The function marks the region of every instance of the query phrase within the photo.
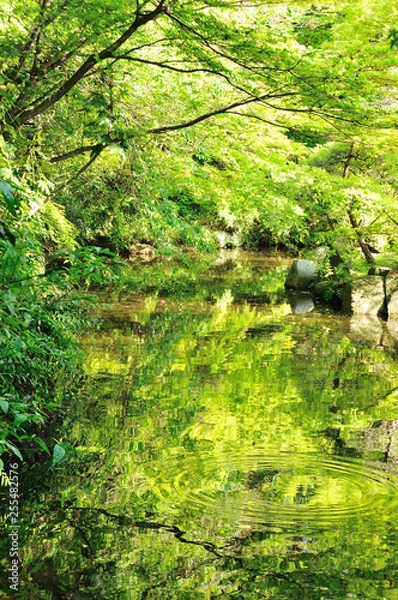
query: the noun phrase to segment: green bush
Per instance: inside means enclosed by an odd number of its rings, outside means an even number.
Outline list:
[[[83,319],[81,299],[65,296],[65,291],[40,272],[41,257],[37,247],[27,230],[21,240],[20,233],[14,242],[4,236],[0,241],[0,372],[0,452],[11,451],[21,458],[21,448],[28,440],[34,440],[45,449],[44,442],[37,437],[37,428],[43,424],[45,419],[63,400],[80,376],[80,353],[73,334]]]
[[[22,460],[22,452],[33,443],[48,451],[40,432],[47,417],[64,403],[76,387],[82,375],[81,354],[75,335],[86,321],[86,299],[75,290],[118,281],[118,262],[111,253],[100,248],[80,248],[73,237],[74,229],[65,218],[61,209],[39,197],[34,205],[32,192],[8,170],[8,180],[0,179],[0,445],[0,455],[12,452]]]

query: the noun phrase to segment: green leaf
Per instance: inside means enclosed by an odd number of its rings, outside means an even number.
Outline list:
[[[25,345],[23,341],[21,340],[19,336],[17,336],[15,340],[15,346],[18,353]]]
[[[14,197],[13,193],[13,189],[11,185],[5,181],[4,180],[0,180],[0,192],[3,196],[5,200],[12,201],[13,201]]]
[[[394,29],[392,29],[389,34],[388,37],[389,40],[390,38],[390,42],[391,48],[396,47],[398,47],[398,30]]]
[[[50,452],[47,445],[43,440],[39,438],[34,435],[33,438],[34,441],[48,454],[50,454]]]
[[[58,464],[64,460],[66,456],[66,452],[65,450],[60,444],[56,443],[53,449],[53,456],[52,465],[54,466]]]
[[[17,427],[29,419],[29,415],[25,414],[16,414],[14,418],[14,426]]]
[[[23,457],[21,453],[17,447],[13,444],[10,442],[7,441],[7,440],[3,443],[22,461],[23,461]]]
[[[15,306],[13,303],[6,301],[5,302],[5,303],[8,309],[12,316],[15,316],[16,313]]]
[[[7,413],[9,408],[9,402],[3,399],[1,399],[0,402],[0,408],[4,411],[2,412]]]
[[[1,218],[0,221],[0,237],[4,239],[8,239],[12,245],[15,245],[16,239],[14,235],[10,230],[6,224]]]
[[[16,208],[19,206],[19,202],[15,199],[13,191],[13,187],[7,182],[1,179],[0,180],[0,193],[3,197],[4,201],[9,212],[14,215],[16,214]]]

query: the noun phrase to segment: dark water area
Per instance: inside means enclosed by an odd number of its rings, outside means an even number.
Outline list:
[[[86,381],[77,399],[67,408],[56,438],[69,447],[67,460],[52,468],[41,462],[24,469],[21,485],[21,538],[23,565],[18,598],[131,600],[158,599],[266,598],[279,600],[398,599],[398,324],[365,318],[349,319],[318,308],[294,314],[282,288],[287,266],[283,260],[241,255],[225,266],[222,261],[200,280],[191,295],[131,297],[104,309],[98,330],[84,336]]]

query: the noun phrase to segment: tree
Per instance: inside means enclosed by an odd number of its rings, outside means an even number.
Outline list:
[[[285,153],[286,177],[294,171],[305,187],[310,177],[304,168],[303,177],[292,163],[303,161],[304,156],[335,143],[362,148],[375,131],[391,131],[396,119],[393,91],[397,79],[395,38],[391,26],[396,14],[386,0],[373,7],[367,0],[343,3],[329,2],[243,3],[221,0],[128,3],[100,0],[79,4],[71,0],[18,1],[3,8],[0,77],[0,118],[3,135],[13,152],[14,169],[41,199],[27,213],[31,216],[54,198],[67,206],[67,214],[78,223],[81,215],[96,219],[87,228],[95,231],[98,213],[102,211],[116,241],[111,247],[127,249],[132,236],[131,215],[137,212],[137,204],[142,207],[144,225],[158,222],[157,232],[174,228],[172,238],[198,240],[196,234],[179,235],[182,208],[177,204],[190,196],[194,205],[201,205],[205,193],[196,193],[189,167],[185,170],[189,184],[170,192],[174,182],[163,184],[168,163],[195,160],[209,138],[221,139],[215,128],[224,129],[234,141],[237,120],[247,125],[246,146],[240,148],[241,156],[249,153],[260,137],[266,153],[274,143],[274,131],[284,132],[294,144],[277,144],[276,153]],[[302,244],[312,237],[311,212],[300,206],[301,190],[297,196],[265,180],[259,168],[255,178],[247,166],[242,167],[243,186],[227,166],[224,179],[217,174],[217,189],[224,182],[223,197],[234,196],[238,214],[243,214],[250,194],[258,199],[239,227],[244,232],[260,212],[260,220],[275,224],[263,237]],[[232,211],[230,205],[214,210],[212,226],[219,226]],[[93,208],[90,199],[92,181],[101,181],[94,194],[108,200]],[[228,144],[222,142],[213,154],[221,165]],[[151,241],[159,235],[155,231],[137,236],[138,241]],[[272,198],[283,196],[283,210],[272,208]],[[89,179],[80,177],[95,163],[100,166]],[[119,171],[115,157],[129,157],[124,169]],[[126,191],[123,187],[128,171],[135,178]],[[107,181],[120,190],[117,198],[112,197]],[[82,239],[96,241],[96,232],[87,238],[81,231]],[[129,240],[123,239],[123,231],[131,232]],[[331,177],[326,187],[337,186]],[[236,183],[234,192],[229,186],[233,178]],[[204,162],[203,176],[209,164]]]
[[[272,3],[239,5],[227,0],[208,0],[189,3],[174,1],[117,2],[110,0],[76,3],[71,0],[5,3],[2,20],[3,27],[1,79],[3,136],[23,145],[25,157],[32,149],[54,164],[86,154],[90,159],[76,170],[79,175],[110,145],[126,146],[130,140],[145,133],[160,134],[188,127],[220,114],[235,113],[268,121],[274,113],[305,115],[337,123],[359,122],[366,112],[363,101],[369,94],[367,88],[376,70],[383,67],[379,52],[389,45],[389,27],[385,26],[372,50],[374,54],[365,71],[358,69],[359,61],[344,48],[343,58],[331,40],[340,33],[346,10],[352,26],[353,14],[347,8],[323,2],[318,8],[293,8],[289,4],[275,7]],[[167,94],[170,90],[162,88],[161,73],[166,71],[175,75],[174,84],[183,86],[189,80],[196,95],[195,82],[209,89],[197,106],[193,98],[184,97],[187,105],[176,111],[176,120],[148,106],[139,93],[140,73],[149,74],[151,86]],[[380,15],[387,9],[384,2],[377,11]],[[252,115],[249,108],[258,106],[258,113]],[[65,138],[73,140],[76,146],[65,144]],[[355,3],[357,10],[363,5],[362,0]],[[368,8],[370,23],[374,11]],[[286,119],[281,123],[288,128]]]

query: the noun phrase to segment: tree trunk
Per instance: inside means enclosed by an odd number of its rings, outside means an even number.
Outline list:
[[[374,264],[375,260],[366,241],[363,237],[360,231],[359,226],[351,210],[347,211],[351,225],[355,232],[358,238],[358,242],[364,256],[368,264]]]
[[[359,245],[364,256],[368,264],[374,264],[375,260],[371,252],[368,244],[364,238],[360,230],[360,227],[350,207],[347,212],[351,225],[355,232],[357,236]],[[350,149],[344,164],[343,177],[345,179],[349,178],[349,174],[351,162],[354,157],[354,142],[351,143]]]

